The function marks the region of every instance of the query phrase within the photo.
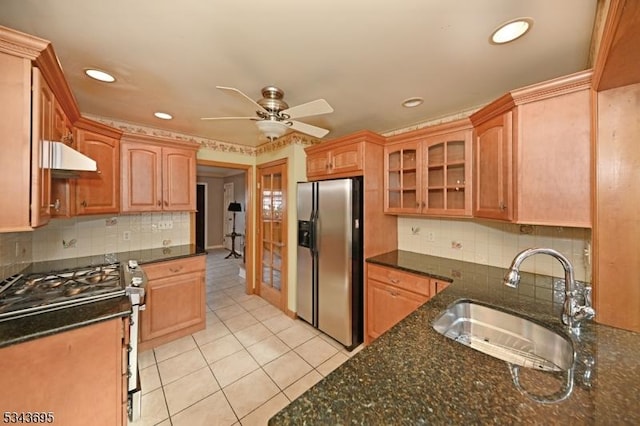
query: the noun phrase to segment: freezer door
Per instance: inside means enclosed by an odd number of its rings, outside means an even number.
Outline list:
[[[305,247],[309,241],[300,240],[300,236],[304,234],[304,227],[308,227],[308,232],[312,232],[311,222],[311,218],[313,211],[313,183],[298,183],[297,198],[297,210],[298,228],[299,239],[297,249],[297,283],[296,287],[297,295],[297,316],[315,326],[314,321],[314,289],[313,285],[314,275],[313,271],[314,267],[312,251],[313,247]]]
[[[318,182],[318,209],[316,244],[318,252],[318,328],[346,346],[350,346],[352,342],[352,314],[351,310],[352,302],[351,248],[352,240],[352,183],[350,179],[335,180]]]

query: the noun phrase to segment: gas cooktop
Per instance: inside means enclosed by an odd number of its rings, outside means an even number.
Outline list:
[[[122,284],[120,264],[116,263],[44,273],[20,274],[8,278],[0,283],[0,321],[33,314],[121,296],[125,294],[125,290]]]

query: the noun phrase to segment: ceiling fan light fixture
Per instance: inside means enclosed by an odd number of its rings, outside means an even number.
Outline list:
[[[104,71],[97,69],[93,69],[89,68],[84,70],[85,74],[89,77],[96,80],[103,82],[110,83],[115,82],[115,79],[116,80],[114,76]]]
[[[501,25],[495,30],[493,32],[490,38],[490,42],[493,44],[504,44],[515,40],[523,36],[530,30],[533,25],[533,18],[518,18],[507,22]]]
[[[160,119],[166,120],[170,120],[174,117],[172,115],[165,112],[156,112],[155,111],[154,116]]]
[[[288,127],[285,123],[273,120],[262,120],[260,121],[256,121],[256,124],[259,130],[271,141],[272,141],[282,136],[287,131]]]
[[[420,97],[414,97],[406,99],[402,102],[402,106],[408,108],[412,108],[416,107],[420,105],[424,102],[424,99]]]

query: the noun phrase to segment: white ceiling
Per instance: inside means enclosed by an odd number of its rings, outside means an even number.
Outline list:
[[[253,115],[254,107],[216,89],[216,85],[236,87],[257,101],[261,87],[274,84],[285,91],[285,101],[292,106],[324,97],[334,108],[335,113],[299,120],[329,129],[328,139],[364,129],[383,133],[472,108],[491,101],[509,90],[587,68],[589,49],[597,0],[340,0],[305,2],[298,0],[245,1],[213,0],[0,0],[0,24],[51,40],[82,113],[170,130],[196,136],[254,146],[264,142],[252,121],[201,121],[199,117]],[[499,24],[517,17],[530,17],[535,20],[532,30],[520,40],[500,46],[489,44],[489,36]],[[94,66],[114,73],[118,82],[111,84],[99,83],[84,76],[83,69]],[[423,96],[426,103],[412,110],[400,107],[404,98]],[[175,119],[164,122],[151,114],[159,110],[171,113]]]

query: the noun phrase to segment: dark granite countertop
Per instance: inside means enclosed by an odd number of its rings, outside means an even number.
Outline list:
[[[130,315],[131,307],[128,297],[123,296],[97,302],[41,313],[4,321],[0,321],[0,347],[19,343],[110,319]],[[139,250],[99,256],[91,256],[50,261],[35,262],[28,266],[22,273],[46,272],[119,262],[125,262],[131,259],[138,260],[141,264],[172,260],[187,257],[206,254],[206,251],[190,245]]]
[[[576,365],[573,393],[563,402],[548,404],[536,403],[515,389],[506,363],[448,339],[432,329],[431,323],[442,310],[458,299],[474,299],[526,315],[560,332],[565,333],[559,319],[561,307],[555,302],[551,277],[523,273],[521,285],[515,290],[502,285],[503,269],[401,251],[394,251],[366,261],[453,282],[450,286],[369,345],[269,420],[270,425],[361,424],[365,425],[474,424],[640,424],[640,334],[588,322],[584,325],[579,339],[574,339],[580,360],[590,354],[596,361],[589,381],[584,379],[585,368],[581,362]],[[530,394],[549,395],[561,389],[564,379],[563,375],[522,368],[521,384]]]

